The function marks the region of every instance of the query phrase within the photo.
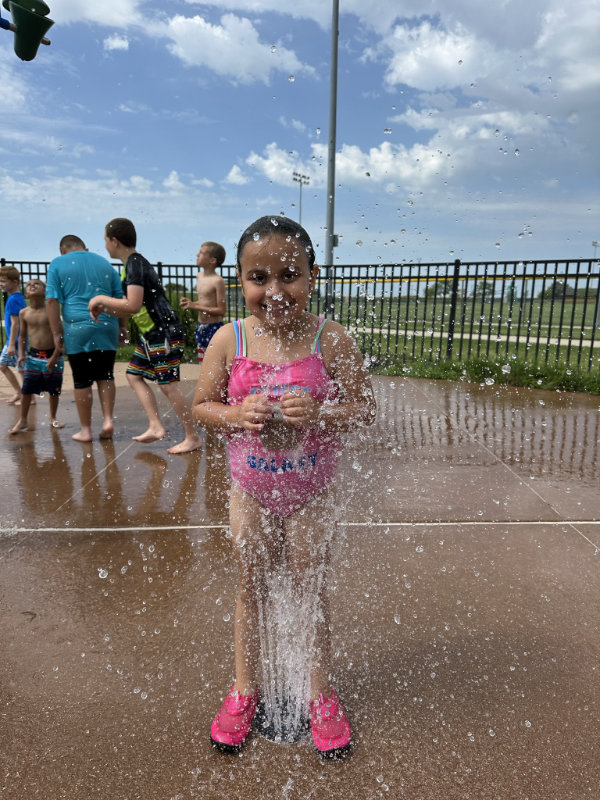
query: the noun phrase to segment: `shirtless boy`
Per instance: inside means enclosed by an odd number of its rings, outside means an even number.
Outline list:
[[[27,418],[33,395],[47,392],[49,397],[50,417],[50,425],[54,428],[61,428],[65,425],[57,421],[56,416],[62,384],[64,364],[60,349],[56,347],[45,306],[45,285],[40,279],[31,279],[25,286],[25,295],[30,305],[19,312],[19,320],[20,332],[18,344],[18,366],[24,368],[24,375],[19,419],[9,431],[10,434],[16,434],[27,429]],[[25,346],[28,339],[29,349],[25,357]]]
[[[205,351],[213,335],[223,324],[223,317],[226,310],[225,281],[215,270],[224,263],[226,252],[222,245],[209,241],[203,243],[197,255],[196,264],[202,270],[197,273],[196,287],[198,300],[194,302],[185,296],[180,299],[180,304],[183,309],[190,309],[198,312],[198,321],[196,329],[196,337],[198,361],[202,365]]]

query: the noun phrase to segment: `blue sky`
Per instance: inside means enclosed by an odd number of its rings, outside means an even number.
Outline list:
[[[325,0],[237,0],[219,2],[118,0],[48,0],[55,24],[33,62],[22,62],[13,54],[13,33],[0,30],[0,125],[1,255],[7,259],[51,260],[63,233],[82,235],[90,249],[103,252],[103,225],[114,216],[130,216],[138,230],[138,249],[152,261],[194,263],[198,245],[209,238],[223,243],[233,264],[235,243],[244,227],[261,214],[282,212],[298,218],[299,185],[291,180],[294,170],[311,178],[302,195],[302,219],[322,256],[325,242],[331,5]],[[338,263],[373,263],[589,257],[600,234],[599,199],[600,59],[597,46],[600,0],[501,0],[494,4],[471,0],[340,0],[340,18],[335,230],[341,241],[333,256]]]

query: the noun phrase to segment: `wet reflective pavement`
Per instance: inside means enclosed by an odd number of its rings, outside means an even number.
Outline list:
[[[366,440],[350,439],[340,472],[341,548],[332,591],[334,682],[352,720],[356,744],[345,762],[322,763],[308,740],[283,746],[252,734],[241,756],[223,756],[209,745],[208,726],[233,678],[232,621],[236,578],[226,526],[227,465],[222,445],[210,439],[202,452],[170,457],[165,450],[182,433],[163,403],[170,441],[140,446],[129,438],[140,430],[140,411],[128,387],[118,389],[115,440],[83,445],[70,440],[77,427],[72,392],[65,390],[59,410],[65,429],[49,430],[45,398],[32,411],[33,430],[14,436],[1,433],[2,525],[0,536],[0,727],[0,794],[2,800],[116,798],[124,800],[182,800],[186,798],[268,800],[406,798],[421,800],[562,800],[600,797],[600,636],[600,397],[396,378],[375,378],[380,416]],[[5,432],[17,416],[14,408],[5,406],[0,384],[0,428]],[[192,397],[195,367],[190,367],[183,389]]]

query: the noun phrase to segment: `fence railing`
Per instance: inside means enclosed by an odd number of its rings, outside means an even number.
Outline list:
[[[577,366],[587,371],[600,366],[600,340],[598,334],[600,315],[600,262],[593,259],[516,262],[467,262],[360,265],[336,265],[322,269],[310,301],[310,310],[336,319],[349,328],[363,352],[375,363],[423,359],[431,361],[448,359],[463,360],[477,357],[495,361],[516,358],[532,363],[559,363]],[[180,297],[194,293],[197,268],[191,265],[159,263],[156,267],[172,303],[177,309]],[[223,266],[220,271],[228,285],[226,319],[242,318],[246,313],[236,272],[234,266]],[[45,279],[48,262],[11,261],[0,259],[1,264],[11,263],[21,272],[23,283],[34,277]],[[181,311],[183,317],[193,327],[193,314]],[[5,341],[2,328],[0,342]]]

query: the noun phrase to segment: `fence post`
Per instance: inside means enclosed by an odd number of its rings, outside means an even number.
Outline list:
[[[162,268],[163,266],[162,262],[159,261],[156,263],[156,267],[159,279],[162,285],[163,279],[163,272]]]
[[[333,267],[330,265],[325,265],[325,293],[324,308],[323,308],[325,315],[329,314],[333,317],[334,316],[335,302],[335,296],[333,274]]]
[[[459,258],[454,261],[454,269],[452,283],[450,308],[449,312],[448,333],[446,356],[449,360],[452,357],[454,333],[455,328],[457,299],[458,293],[459,273],[461,262]]]

